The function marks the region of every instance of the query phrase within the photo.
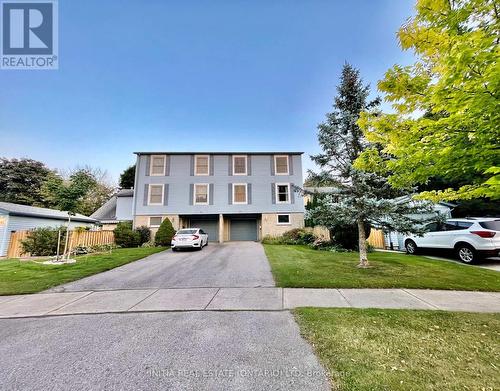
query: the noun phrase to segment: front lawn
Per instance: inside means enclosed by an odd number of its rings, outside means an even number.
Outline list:
[[[55,286],[73,281],[117,267],[142,258],[155,253],[165,250],[165,248],[155,247],[149,248],[131,248],[115,249],[110,253],[106,253],[76,257],[77,261],[75,264],[57,265],[45,265],[30,261],[21,261],[14,259],[0,261],[0,295],[9,295],[40,292]]]
[[[338,253],[314,250],[304,246],[274,245],[265,245],[265,251],[270,262],[275,280],[279,287],[337,288],[415,288],[461,290],[500,291],[500,276],[499,272],[444,261],[434,260],[423,257],[396,253],[374,252],[369,254],[369,259],[373,267],[366,269],[357,269],[358,253]]]
[[[487,314],[426,311],[358,309],[329,309],[303,308],[295,310],[295,315],[303,334],[311,343],[330,376],[334,390],[358,391],[457,390],[500,390],[498,341],[500,336],[500,314]]]

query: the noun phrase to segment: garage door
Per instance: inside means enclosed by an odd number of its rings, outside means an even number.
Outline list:
[[[219,236],[218,221],[214,220],[190,220],[190,227],[194,227],[203,229],[208,235],[208,240],[211,242],[217,242],[219,238],[217,237]]]
[[[230,240],[235,241],[257,241],[257,222],[255,219],[241,220],[231,220],[230,225]]]

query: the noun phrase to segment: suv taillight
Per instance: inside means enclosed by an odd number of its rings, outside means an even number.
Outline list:
[[[492,238],[495,236],[496,232],[490,231],[471,231],[472,234],[475,234],[483,238]]]
[[[198,235],[194,235],[193,234],[192,239],[195,240],[199,239],[199,236]]]

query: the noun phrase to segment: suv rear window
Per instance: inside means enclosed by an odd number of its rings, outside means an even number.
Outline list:
[[[479,223],[483,228],[493,230],[500,231],[500,220],[495,220],[493,221],[479,222]]]

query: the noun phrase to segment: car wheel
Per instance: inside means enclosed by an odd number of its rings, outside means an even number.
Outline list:
[[[178,251],[178,249],[176,248],[172,248],[173,253],[174,252]]]
[[[465,263],[470,264],[474,263],[478,260],[478,255],[475,249],[471,246],[467,244],[460,244],[456,249],[457,256],[459,260]]]
[[[413,240],[407,240],[405,243],[405,248],[407,253],[411,255],[417,254],[418,248],[416,244]]]

